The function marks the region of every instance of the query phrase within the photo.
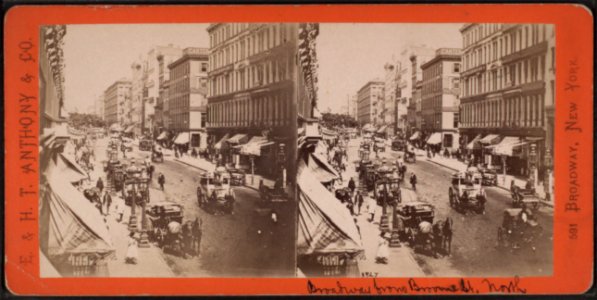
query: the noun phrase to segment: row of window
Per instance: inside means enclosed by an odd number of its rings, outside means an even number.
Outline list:
[[[209,59],[210,63],[210,71],[215,70],[224,66],[241,61],[251,56],[265,51],[287,42],[293,35],[293,28],[291,24],[276,23],[274,24],[266,24],[259,30],[251,34],[241,38],[226,46],[212,51]],[[211,43],[211,50],[220,43]]]
[[[503,99],[463,104],[461,107],[462,118],[461,123],[461,127],[500,127],[507,126],[530,127],[544,127],[544,96],[540,94]]]
[[[552,28],[551,25],[535,24],[529,24],[527,25],[521,25],[517,28],[497,38],[490,40],[479,47],[467,52],[463,55],[463,62],[465,71],[476,67],[485,64],[495,61],[502,57],[522,50],[547,40],[548,36],[548,32]],[[552,29],[549,35],[553,36],[554,33]]]
[[[292,90],[287,90],[273,94],[269,96],[252,99],[247,99],[228,101],[217,103],[208,104],[208,121],[211,127],[249,126],[254,123],[264,122],[273,125],[280,125],[288,123],[290,119],[289,114],[290,107],[289,102],[292,98]]]
[[[292,57],[288,56],[283,58],[269,60],[227,73],[211,77],[210,78],[208,95],[215,96],[241,91],[255,87],[274,83],[291,79],[290,71],[292,66]]]
[[[527,59],[508,65],[481,73],[477,76],[471,76],[464,79],[462,93],[463,97],[501,90],[501,89],[522,84],[545,80],[545,55],[531,57]]]

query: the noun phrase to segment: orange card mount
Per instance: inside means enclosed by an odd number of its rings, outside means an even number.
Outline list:
[[[5,18],[5,90],[6,254],[5,261],[6,283],[11,292],[20,295],[270,295],[356,294],[379,295],[405,294],[581,294],[591,287],[594,262],[593,251],[593,73],[593,18],[589,10],[580,5],[540,4],[433,5],[377,5],[173,6],[15,6],[8,11]],[[47,270],[48,263],[47,243],[60,243],[48,237],[49,231],[60,229],[60,225],[80,223],[88,225],[65,232],[87,242],[83,246],[99,248],[106,229],[94,230],[93,222],[104,220],[86,215],[78,216],[73,207],[88,207],[71,199],[61,199],[55,188],[60,187],[75,194],[76,187],[62,181],[78,173],[64,171],[71,168],[65,155],[48,158],[44,149],[65,148],[65,141],[78,133],[68,126],[51,126],[64,116],[59,111],[64,92],[59,85],[64,82],[63,76],[54,72],[62,54],[52,54],[49,59],[40,59],[40,53],[48,54],[63,34],[61,25],[160,24],[204,24],[218,22],[243,23],[429,23],[552,24],[555,28],[555,80],[552,88],[547,80],[539,86],[531,82],[510,93],[524,93],[528,90],[552,90],[555,95],[552,124],[553,138],[553,194],[551,198],[553,225],[553,261],[551,274],[534,276],[511,274],[466,277],[452,276],[379,277],[373,272],[362,273],[351,278],[307,276],[293,267],[293,272],[283,278],[253,278],[242,273],[236,279],[226,275],[198,276],[107,277],[87,274],[84,267],[94,257],[71,255],[64,258],[69,264],[81,267],[79,276],[61,276],[57,270]],[[42,181],[41,164],[50,162],[65,175],[58,180]],[[49,198],[62,205],[45,214],[42,199]],[[115,250],[115,256],[129,255],[125,242],[123,248]],[[519,76],[536,76],[530,73],[512,69]],[[46,222],[60,214],[60,223]],[[508,59],[515,60],[526,53],[518,53]],[[299,178],[299,185],[313,179]],[[534,104],[516,102],[520,107]],[[47,77],[41,79],[42,73],[49,70]],[[41,28],[52,28],[42,34]],[[262,260],[274,260],[275,255]],[[529,48],[526,52],[540,51]]]

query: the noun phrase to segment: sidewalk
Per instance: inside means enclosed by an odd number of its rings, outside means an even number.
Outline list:
[[[467,167],[466,164],[455,159],[442,157],[442,156],[437,155],[431,158],[427,158],[427,162],[428,161],[457,172],[466,171]],[[497,183],[495,187],[505,190],[509,192],[510,190],[510,184],[513,180],[515,185],[519,187],[524,188],[526,184],[525,180],[514,177],[516,176],[509,175],[497,174]],[[543,204],[548,206],[553,207],[553,203],[545,200],[545,194],[543,185],[538,185],[535,187],[536,191],[536,196],[541,199]]]
[[[404,246],[390,248],[388,264],[376,264],[375,259],[378,246],[377,244],[380,233],[379,224],[381,218],[382,206],[376,206],[375,215],[373,222],[368,222],[367,204],[371,195],[366,195],[364,201],[360,215],[356,216],[361,235],[365,255],[363,259],[358,261],[359,271],[375,273],[380,277],[421,277],[425,276],[424,272],[415,259],[411,248]],[[355,169],[355,165],[349,163],[342,177],[346,179],[342,183],[343,188],[347,186],[349,178],[353,177],[358,188],[359,183],[358,179],[358,175]],[[359,146],[358,140],[352,140],[347,149],[348,161],[353,160],[349,157],[356,157]],[[412,201],[416,199],[416,193],[410,189],[402,188],[402,194],[405,201]]]
[[[130,264],[125,264],[124,260],[128,246],[128,237],[129,233],[128,226],[128,221],[130,217],[130,207],[125,207],[122,222],[118,222],[116,210],[117,205],[124,206],[124,202],[118,193],[113,193],[112,198],[113,202],[109,212],[105,219],[115,250],[115,254],[113,258],[108,261],[108,271],[110,277],[173,277],[174,275],[172,271],[164,259],[160,249],[152,245],[148,248],[139,248],[138,253],[138,264],[134,265]],[[91,174],[92,181],[95,185],[97,178],[102,177],[106,186],[107,184],[101,161],[106,159],[105,155],[105,151],[96,151],[96,164]],[[100,146],[105,148],[107,141],[103,140],[96,144],[96,148]],[[141,220],[140,206],[137,210],[139,222]],[[155,199],[151,189],[150,190],[152,200]]]

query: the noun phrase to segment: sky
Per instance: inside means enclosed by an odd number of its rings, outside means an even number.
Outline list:
[[[109,86],[118,79],[131,76],[131,64],[142,55],[146,55],[153,46],[173,44],[182,48],[191,47],[209,47],[209,36],[206,30],[208,24],[130,24],[102,25],[68,25],[64,40],[65,80],[65,104],[67,111],[74,112],[74,111],[85,112],[103,92]]]
[[[316,52],[319,65],[318,74],[318,108],[322,113],[329,109],[333,112],[342,112],[341,107],[346,107],[348,95],[353,95],[366,83],[374,78],[384,79],[384,64],[392,61],[393,54],[396,60],[403,48],[408,45],[425,45],[434,49],[445,47],[452,48],[462,48],[462,38],[459,30],[464,24],[460,23],[432,24],[420,24],[400,23],[396,24],[384,23],[358,23],[321,23],[320,28],[320,33],[317,39],[317,45]]]

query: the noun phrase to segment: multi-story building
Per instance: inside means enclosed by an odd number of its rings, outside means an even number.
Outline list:
[[[554,29],[552,25],[538,24],[474,24],[465,24],[461,29],[463,40],[463,62],[461,104],[460,108],[462,116],[460,130],[464,137],[463,141],[478,159],[490,165],[500,166],[508,174],[542,178],[544,173],[545,152],[550,153],[553,142],[552,133],[546,135],[546,131],[553,131],[554,70],[555,66]]]
[[[400,62],[393,62],[391,63],[386,63],[384,66],[385,73],[384,84],[384,97],[383,101],[379,101],[384,103],[382,110],[380,114],[381,119],[384,125],[384,128],[380,128],[380,130],[385,132],[389,137],[395,133],[396,117],[395,119],[396,105],[396,99],[397,93],[396,93],[398,81],[398,73],[400,69]]]
[[[380,80],[374,80],[368,82],[362,87],[361,87],[357,93],[358,100],[357,105],[358,115],[357,120],[361,126],[368,124],[376,125],[379,123],[378,116],[378,102],[384,100],[384,82]]]
[[[131,81],[126,79],[121,79],[116,81],[107,88],[104,93],[104,102],[105,120],[108,124],[112,124],[117,123],[123,125],[125,122],[125,108],[131,100]]]
[[[188,147],[206,149],[207,147],[207,134],[205,129],[207,100],[207,83],[208,61],[209,48],[185,48],[182,53],[183,56],[168,65],[169,70],[169,92],[168,101],[169,117],[171,121],[170,129],[178,135],[174,143],[181,145],[187,145]]]
[[[99,118],[104,119],[104,95],[102,94],[100,94],[96,99],[94,102],[94,114],[98,116]]]
[[[358,96],[357,94],[350,96],[350,101],[351,105],[350,110],[350,116],[356,120],[358,119]]]
[[[296,85],[301,85],[296,79],[298,72],[296,65],[297,51],[298,25],[287,23],[217,23],[209,26],[207,30],[210,36],[210,52],[208,82],[208,119],[207,126],[211,147],[215,152],[219,152],[225,162],[231,162],[240,167],[250,166],[252,156],[258,173],[280,179],[285,170],[293,170],[294,159],[285,159],[293,156],[291,149],[296,149],[296,139],[297,103]],[[289,179],[294,174],[288,173]]]
[[[145,64],[143,60],[139,59],[131,64],[131,101],[127,104],[125,118],[125,125],[127,125],[125,130],[130,130],[137,136],[142,134],[141,129],[141,124],[143,109],[142,110],[144,85],[143,78],[145,71]]]
[[[40,75],[39,82],[40,86],[39,93],[40,101],[39,108],[42,113],[40,119],[40,135],[45,128],[52,128],[66,124],[66,116],[63,111],[64,101],[64,61],[62,47],[64,37],[66,33],[66,26],[46,26],[40,29],[40,62],[39,60]]]
[[[169,113],[166,107],[167,105],[167,99],[169,94],[168,87],[168,82],[170,78],[170,70],[167,66],[182,56],[182,49],[170,46],[168,47],[158,47],[160,51],[157,54],[157,70],[158,80],[157,78],[158,86],[158,98],[156,99],[156,103],[154,107],[154,134],[158,134],[169,129]],[[153,93],[155,91],[147,89],[148,95]]]
[[[400,123],[411,136],[422,126],[421,97],[422,81],[422,70],[420,66],[431,59],[435,57],[435,49],[422,45],[417,46],[409,46],[401,54],[401,58],[405,71],[400,73],[400,83],[398,92],[401,96],[398,100],[402,106],[398,106],[400,110],[396,113],[398,121],[402,115],[401,111],[403,111],[406,105],[407,117],[407,121]]]
[[[434,58],[421,65],[422,73],[421,107],[422,111],[423,123],[422,129],[428,138],[426,142],[439,148],[457,149],[459,145],[458,122],[460,85],[461,49],[455,48],[441,48],[436,50],[436,54]]]

